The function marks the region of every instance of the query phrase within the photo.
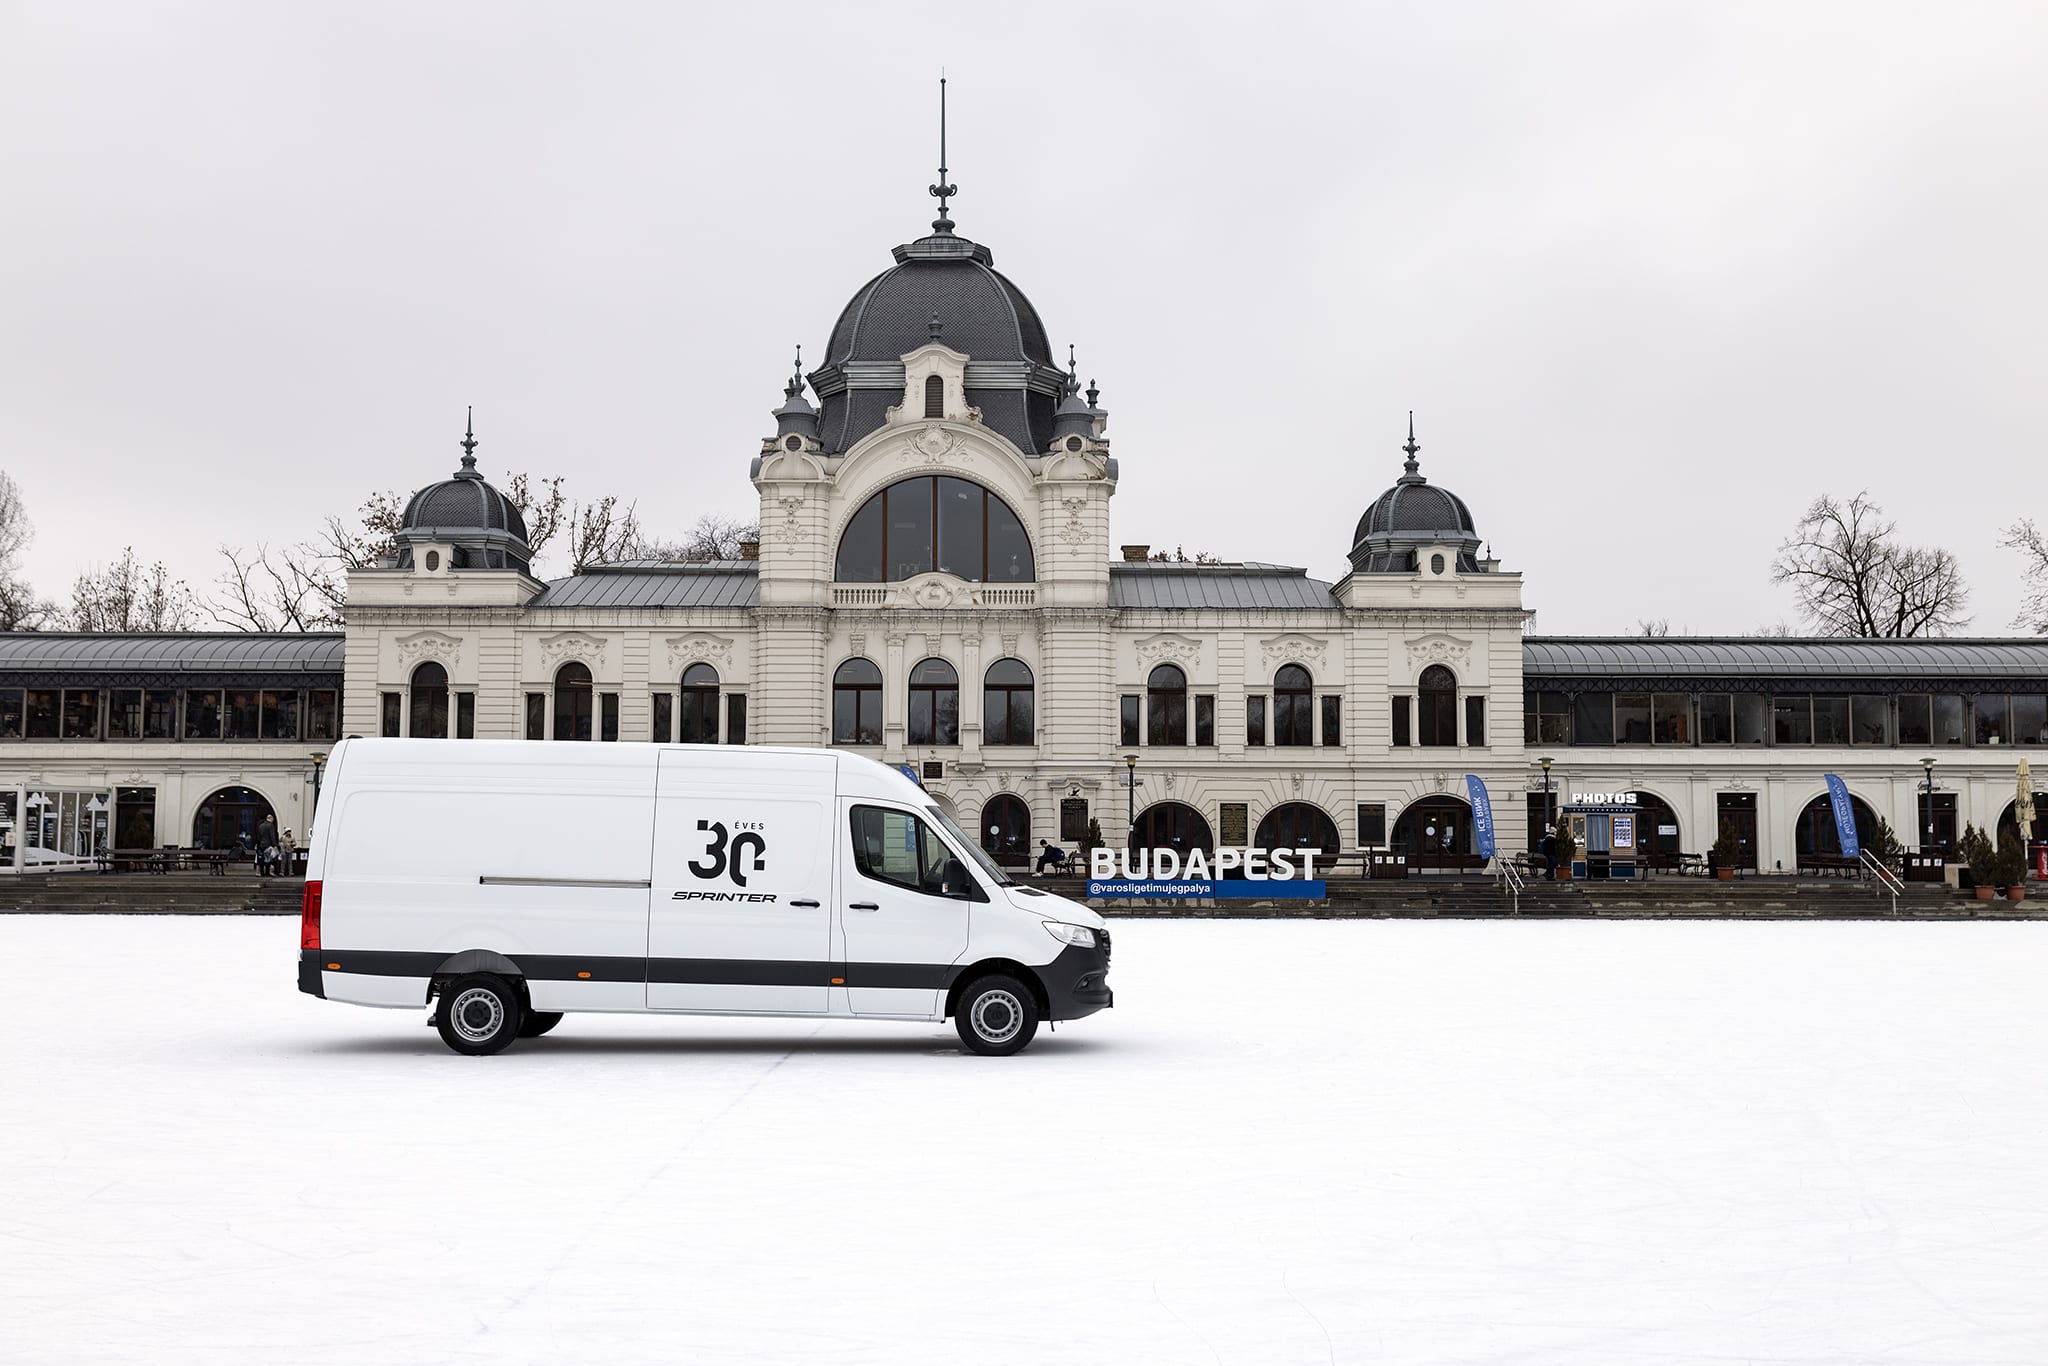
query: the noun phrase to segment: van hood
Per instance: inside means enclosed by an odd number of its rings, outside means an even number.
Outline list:
[[[1042,918],[1099,929],[1106,929],[1106,920],[1095,911],[1082,903],[1050,893],[1018,886],[998,888],[1013,906]]]

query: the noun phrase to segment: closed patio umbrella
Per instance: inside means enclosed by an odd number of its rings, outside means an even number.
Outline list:
[[[2029,761],[2023,757],[2018,763],[2017,774],[2017,789],[2015,816],[2020,838],[2023,844],[2031,839],[2031,832],[2034,821],[2034,794]]]

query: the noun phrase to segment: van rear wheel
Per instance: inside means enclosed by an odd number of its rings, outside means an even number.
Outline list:
[[[961,995],[955,1013],[956,1028],[964,1047],[970,1052],[986,1056],[1006,1056],[1022,1050],[1033,1039],[1040,1018],[1035,996],[1028,987],[1007,975],[991,975],[974,981]]]
[[[563,1012],[536,1012],[528,1011],[518,1036],[523,1039],[538,1037],[547,1033],[560,1023],[563,1017]]]
[[[520,1034],[527,1015],[519,991],[510,983],[496,975],[477,974],[456,978],[443,989],[436,1018],[437,1028],[445,1044],[456,1052],[469,1055],[492,1055],[509,1046]]]

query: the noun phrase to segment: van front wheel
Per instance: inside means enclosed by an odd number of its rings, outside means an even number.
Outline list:
[[[477,974],[457,978],[443,989],[435,1021],[443,1041],[456,1052],[469,1055],[488,1055],[501,1051],[519,1037],[526,1015],[519,991],[510,983],[495,975]]]
[[[960,996],[955,1015],[956,1027],[964,1047],[972,1053],[988,1056],[1006,1056],[1022,1050],[1034,1037],[1040,1016],[1035,997],[1028,987],[1009,976],[993,975],[976,980]]]

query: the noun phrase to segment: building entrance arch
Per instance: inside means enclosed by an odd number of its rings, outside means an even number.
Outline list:
[[[1391,850],[1409,855],[1411,866],[1419,868],[1460,868],[1478,861],[1473,854],[1473,826],[1471,809],[1464,800],[1443,794],[1433,794],[1408,804],[1397,817],[1390,839]]]
[[[1675,810],[1665,799],[1653,793],[1639,790],[1637,794],[1637,849],[1644,863],[1652,869],[1677,869],[1683,845],[1683,827]]]
[[[1030,813],[1024,802],[1013,794],[995,795],[983,806],[978,837],[983,848],[1001,867],[1026,867],[1031,860]]]
[[[1174,849],[1184,860],[1193,849],[1201,849],[1207,856],[1214,853],[1213,837],[1208,822],[1194,808],[1182,803],[1169,801],[1155,804],[1140,812],[1133,832],[1132,849]]]
[[[1795,850],[1799,865],[1809,865],[1814,859],[1841,859],[1843,853],[1830,795],[1824,791],[1812,799],[1798,814],[1795,827]],[[1867,802],[1852,793],[1850,798],[1857,839],[1860,845],[1869,845],[1876,837],[1877,815]]]
[[[232,786],[216,790],[200,802],[193,821],[192,847],[206,849],[254,848],[256,830],[266,816],[276,821],[276,813],[271,803],[254,789],[243,786]]]
[[[1318,807],[1306,802],[1290,802],[1275,807],[1262,817],[1256,832],[1254,847],[1267,850],[1304,848],[1317,850],[1321,855],[1333,858],[1340,852],[1341,846],[1335,822]]]

